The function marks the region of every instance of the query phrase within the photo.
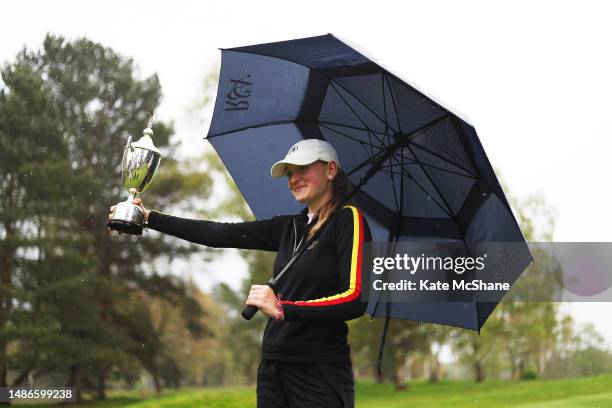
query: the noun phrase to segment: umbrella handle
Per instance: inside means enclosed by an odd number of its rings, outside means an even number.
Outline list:
[[[257,313],[259,309],[255,306],[249,305],[247,305],[243,310],[241,313],[242,317],[246,320],[251,320],[253,316]],[[267,284],[274,292],[276,295],[276,291],[275,284],[271,279]]]
[[[242,317],[246,320],[251,320],[253,316],[257,313],[259,309],[255,306],[249,305],[245,307],[241,313]]]

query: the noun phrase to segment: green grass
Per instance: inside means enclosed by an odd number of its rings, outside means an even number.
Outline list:
[[[612,374],[589,378],[554,380],[539,380],[512,382],[492,380],[479,384],[469,381],[444,381],[434,384],[419,381],[411,383],[410,390],[397,393],[390,384],[377,384],[370,382],[361,382],[357,384],[356,408],[417,408],[422,407],[433,408],[504,407],[515,408],[612,408]],[[127,407],[134,408],[185,407],[237,408],[255,407],[255,387],[224,387],[226,388],[187,389],[175,391],[165,391],[158,397],[149,393],[127,392],[112,392],[108,401],[82,405],[93,408]]]
[[[612,407],[612,392],[604,393],[586,396],[582,396],[560,400],[551,401],[543,403],[527,404],[518,405],[516,408],[597,408]]]
[[[538,380],[514,382],[498,381],[493,380],[478,384],[471,382],[441,382],[437,384],[418,382],[412,384],[410,390],[403,392],[395,392],[391,385],[359,384],[357,396],[357,408],[392,408],[409,407],[413,408],[424,407],[454,408],[483,407],[515,408],[586,407],[612,407],[612,375],[606,375],[588,378],[556,380]]]

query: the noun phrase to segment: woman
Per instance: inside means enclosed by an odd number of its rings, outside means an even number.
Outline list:
[[[354,407],[354,384],[349,347],[347,341],[348,327],[344,321],[359,317],[364,313],[366,304],[361,301],[361,266],[364,241],[370,240],[369,229],[360,211],[353,206],[344,205],[349,193],[350,183],[346,174],[341,171],[337,153],[328,142],[310,138],[292,146],[284,159],[274,164],[271,169],[272,177],[286,176],[289,189],[296,200],[307,206],[300,214],[273,217],[267,220],[236,223],[225,223],[184,219],[145,209],[139,198],[133,201],[144,209],[148,227],[193,242],[213,247],[228,247],[274,251],[278,253],[274,265],[275,277],[300,249],[306,248],[277,283],[276,294],[268,285],[252,285],[246,304],[258,307],[269,319],[263,335],[262,358],[257,377],[257,395],[258,407]]]

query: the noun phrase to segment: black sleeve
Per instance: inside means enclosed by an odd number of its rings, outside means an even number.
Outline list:
[[[172,216],[151,210],[148,221],[148,227],[155,230],[195,243],[211,247],[265,250],[270,251],[278,251],[281,237],[286,224],[291,220],[292,216],[279,216],[265,220],[246,222],[231,223],[189,219]]]
[[[362,301],[361,297],[362,291],[362,274],[364,254],[364,242],[371,240],[369,228],[360,210],[352,206],[345,206],[338,215],[336,232],[337,248],[337,263],[336,267],[340,278],[340,289],[338,293],[318,299],[295,301],[286,300],[281,302],[284,310],[285,321],[312,321],[351,320],[364,314],[368,304]]]

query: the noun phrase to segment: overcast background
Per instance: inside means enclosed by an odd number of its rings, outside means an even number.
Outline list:
[[[609,3],[592,1],[432,1],[424,2],[311,0],[299,3],[284,1],[165,1],[120,1],[86,2],[56,0],[52,2],[35,1],[3,2],[0,20],[0,61],[7,62],[24,46],[38,48],[47,32],[73,39],[84,36],[134,58],[142,76],[158,73],[165,97],[157,114],[162,121],[173,120],[186,157],[206,150],[207,113],[192,111],[202,93],[204,76],[218,67],[222,48],[332,33],[348,42],[473,124],[490,160],[513,195],[521,199],[539,192],[550,206],[557,210],[556,241],[610,241],[612,185],[609,180],[612,127],[612,91],[611,14]],[[581,322],[591,321],[612,343],[611,303],[576,303],[564,305]],[[230,253],[212,274],[205,270],[193,275],[205,290],[221,278],[235,284],[245,273],[245,265]]]

